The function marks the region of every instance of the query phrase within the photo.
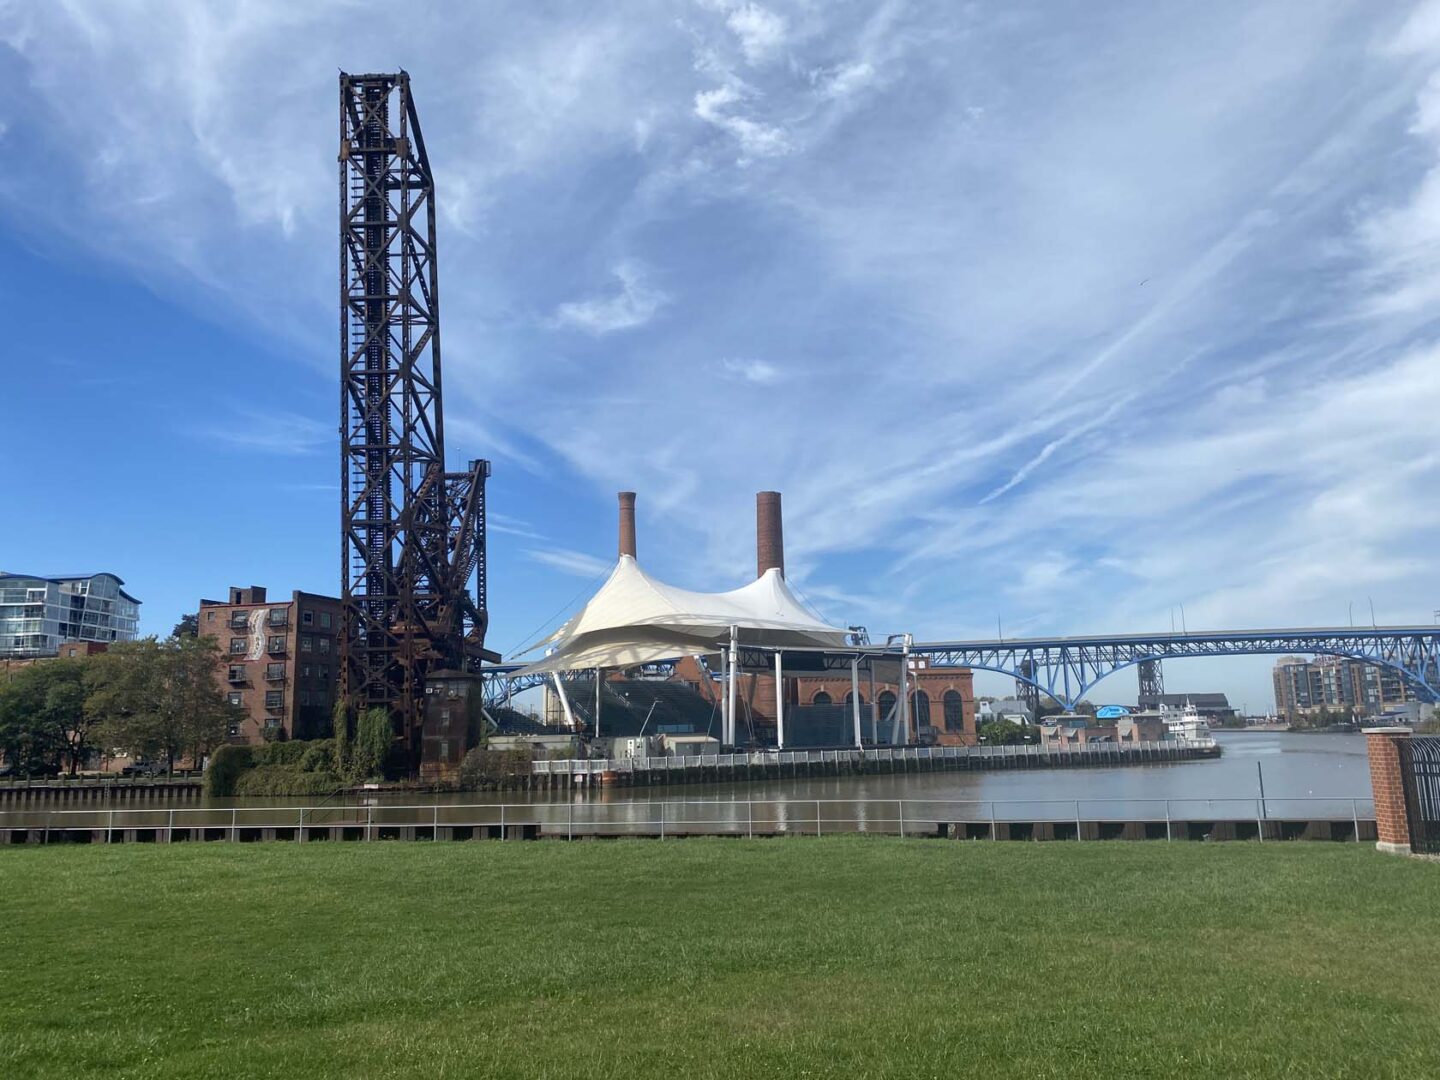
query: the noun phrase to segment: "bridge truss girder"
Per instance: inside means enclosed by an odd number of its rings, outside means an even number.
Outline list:
[[[916,643],[911,649],[912,655],[929,657],[931,664],[961,666],[1000,673],[1030,684],[1071,711],[1102,679],[1131,666],[1182,658],[1254,655],[1336,655],[1395,670],[1423,701],[1440,701],[1440,627],[1331,630],[1293,630],[1179,634],[1085,639],[1019,639],[1007,642]]]

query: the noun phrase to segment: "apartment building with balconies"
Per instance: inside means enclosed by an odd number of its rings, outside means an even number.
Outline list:
[[[218,677],[230,702],[243,710],[243,718],[232,725],[230,737],[235,742],[257,742],[269,738],[317,738],[327,733],[340,678],[339,637],[342,625],[340,600],[295,590],[285,601],[270,601],[264,586],[231,587],[227,601],[201,599],[198,617],[198,632],[217,639],[223,656]]]

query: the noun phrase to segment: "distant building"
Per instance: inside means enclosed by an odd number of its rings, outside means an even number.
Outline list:
[[[231,587],[227,601],[201,599],[198,617],[198,633],[218,640],[223,657],[217,676],[230,702],[244,709],[245,718],[232,725],[229,736],[235,742],[257,742],[267,737],[314,738],[327,731],[340,677],[339,651],[342,605],[336,598],[295,591],[287,601],[269,601],[263,586]]]
[[[38,576],[0,572],[0,657],[28,658],[57,656],[62,642],[111,644],[135,639],[138,632],[139,601],[124,591],[122,579],[111,573],[59,576]]]
[[[1131,744],[1145,742],[1159,742],[1165,738],[1167,729],[1165,721],[1157,714],[1131,715],[1102,720],[1082,715],[1064,714],[1047,718],[1040,727],[1041,744],[1045,746],[1084,745],[1103,743]]]
[[[1028,704],[1017,698],[1010,698],[979,702],[977,709],[976,725],[995,720],[1005,720],[1023,725],[1033,723]]]
[[[1318,656],[1311,660],[1297,656],[1281,657],[1274,667],[1273,678],[1277,713],[1290,720],[1328,710],[1349,710],[1365,716],[1379,715],[1392,707],[1415,701],[1414,692],[1394,669],[1340,656]]]
[[[1145,712],[1182,709],[1188,704],[1193,705],[1198,713],[1212,723],[1222,723],[1234,720],[1236,713],[1226,694],[1214,692],[1192,693],[1164,693],[1157,695],[1148,695],[1138,700],[1138,709]]]

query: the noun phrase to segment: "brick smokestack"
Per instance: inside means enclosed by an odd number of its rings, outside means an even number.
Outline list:
[[[773,491],[762,491],[756,497],[757,553],[757,577],[762,576],[768,569],[775,568],[784,576],[784,555],[781,493]]]
[[[635,507],[635,492],[623,491],[618,493],[619,511],[618,554],[622,556],[628,555],[634,558],[637,554]]]

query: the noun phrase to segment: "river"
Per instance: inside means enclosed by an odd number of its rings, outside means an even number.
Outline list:
[[[877,801],[906,800],[905,814],[941,820],[993,816],[1000,819],[1186,817],[1370,817],[1370,783],[1363,735],[1313,735],[1278,732],[1216,732],[1224,753],[1217,759],[1145,765],[983,772],[939,772],[801,779],[654,788],[606,788],[576,791],[418,793],[389,791],[340,799],[312,797],[208,799],[174,804],[188,817],[200,808],[247,811],[276,807],[367,805],[386,818],[385,807],[438,807],[442,822],[451,806],[508,804],[510,819],[541,818],[552,822],[579,815],[591,821],[639,820],[658,812],[654,804],[662,801],[671,820],[745,819],[758,811],[743,808],[747,800],[767,804],[758,813],[783,818],[816,813],[816,800],[826,803],[822,816],[839,824],[877,816]],[[1262,780],[1266,802],[1263,811],[1257,802]],[[146,809],[165,810],[166,804],[150,803]],[[32,806],[26,817],[46,809]]]

